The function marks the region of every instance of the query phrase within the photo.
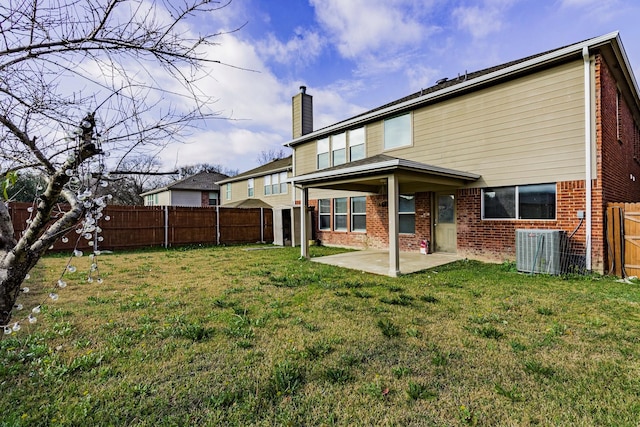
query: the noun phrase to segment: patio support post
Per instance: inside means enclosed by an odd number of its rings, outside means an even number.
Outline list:
[[[309,199],[308,188],[304,187],[301,190],[301,210],[300,208],[301,216],[301,228],[300,232],[301,246],[301,258],[309,259],[309,236],[307,236],[307,207],[309,203]]]
[[[399,210],[398,206],[399,202],[399,189],[397,177],[394,175],[390,175],[387,179],[388,208],[389,238],[389,275],[396,278],[400,272],[399,243],[399,236],[398,232],[399,228]]]

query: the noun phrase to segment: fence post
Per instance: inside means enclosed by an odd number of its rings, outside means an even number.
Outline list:
[[[218,205],[216,205],[216,245],[220,245],[220,206]]]
[[[169,217],[168,206],[164,206],[164,210],[163,208],[164,214],[164,247],[168,249],[169,241]]]
[[[264,243],[264,208],[262,207],[260,207],[260,222],[261,226],[260,231],[261,236],[260,239],[261,243]]]

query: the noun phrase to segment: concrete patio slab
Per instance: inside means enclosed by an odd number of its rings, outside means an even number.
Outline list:
[[[377,274],[389,276],[389,252],[381,250],[362,250],[360,251],[348,252],[340,254],[311,258],[311,261],[331,265]],[[453,262],[462,259],[462,258],[454,254],[442,253],[437,253],[424,255],[417,252],[400,252],[400,274],[407,274],[429,269]]]

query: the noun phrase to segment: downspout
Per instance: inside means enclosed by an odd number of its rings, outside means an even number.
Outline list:
[[[591,134],[592,132],[591,84],[591,61],[588,47],[584,45],[583,49],[584,71],[585,115],[585,211],[585,245],[586,249],[585,256],[585,267],[587,271],[591,271],[592,267],[592,240],[591,242],[592,231],[592,146]]]

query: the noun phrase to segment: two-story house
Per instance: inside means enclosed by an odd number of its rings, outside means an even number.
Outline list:
[[[640,201],[640,104],[638,86],[617,32],[475,72],[463,72],[409,96],[315,131],[300,125],[309,121],[308,96],[304,90],[293,98],[293,126],[305,129],[285,144],[293,149],[293,179],[299,204],[313,209],[317,236],[324,244],[389,249],[389,275],[396,276],[401,270],[398,251],[418,251],[421,241],[429,241],[431,251],[454,253],[468,258],[499,261],[516,258],[516,229],[562,229],[587,270],[602,272],[606,269],[605,207],[608,202]],[[302,236],[302,255],[308,257],[308,234]],[[310,216],[300,215],[303,233]]]
[[[144,200],[144,206],[176,206],[199,207],[216,206],[220,204],[220,187],[216,182],[229,177],[224,174],[204,171],[173,182],[165,186],[151,190],[141,194]]]
[[[231,207],[240,208],[270,208],[273,213],[274,245],[300,245],[299,218],[300,206],[295,204],[294,194],[289,181],[292,176],[292,155],[288,157],[274,160],[258,167],[228,178],[218,181],[221,189],[221,206],[225,208]]]

